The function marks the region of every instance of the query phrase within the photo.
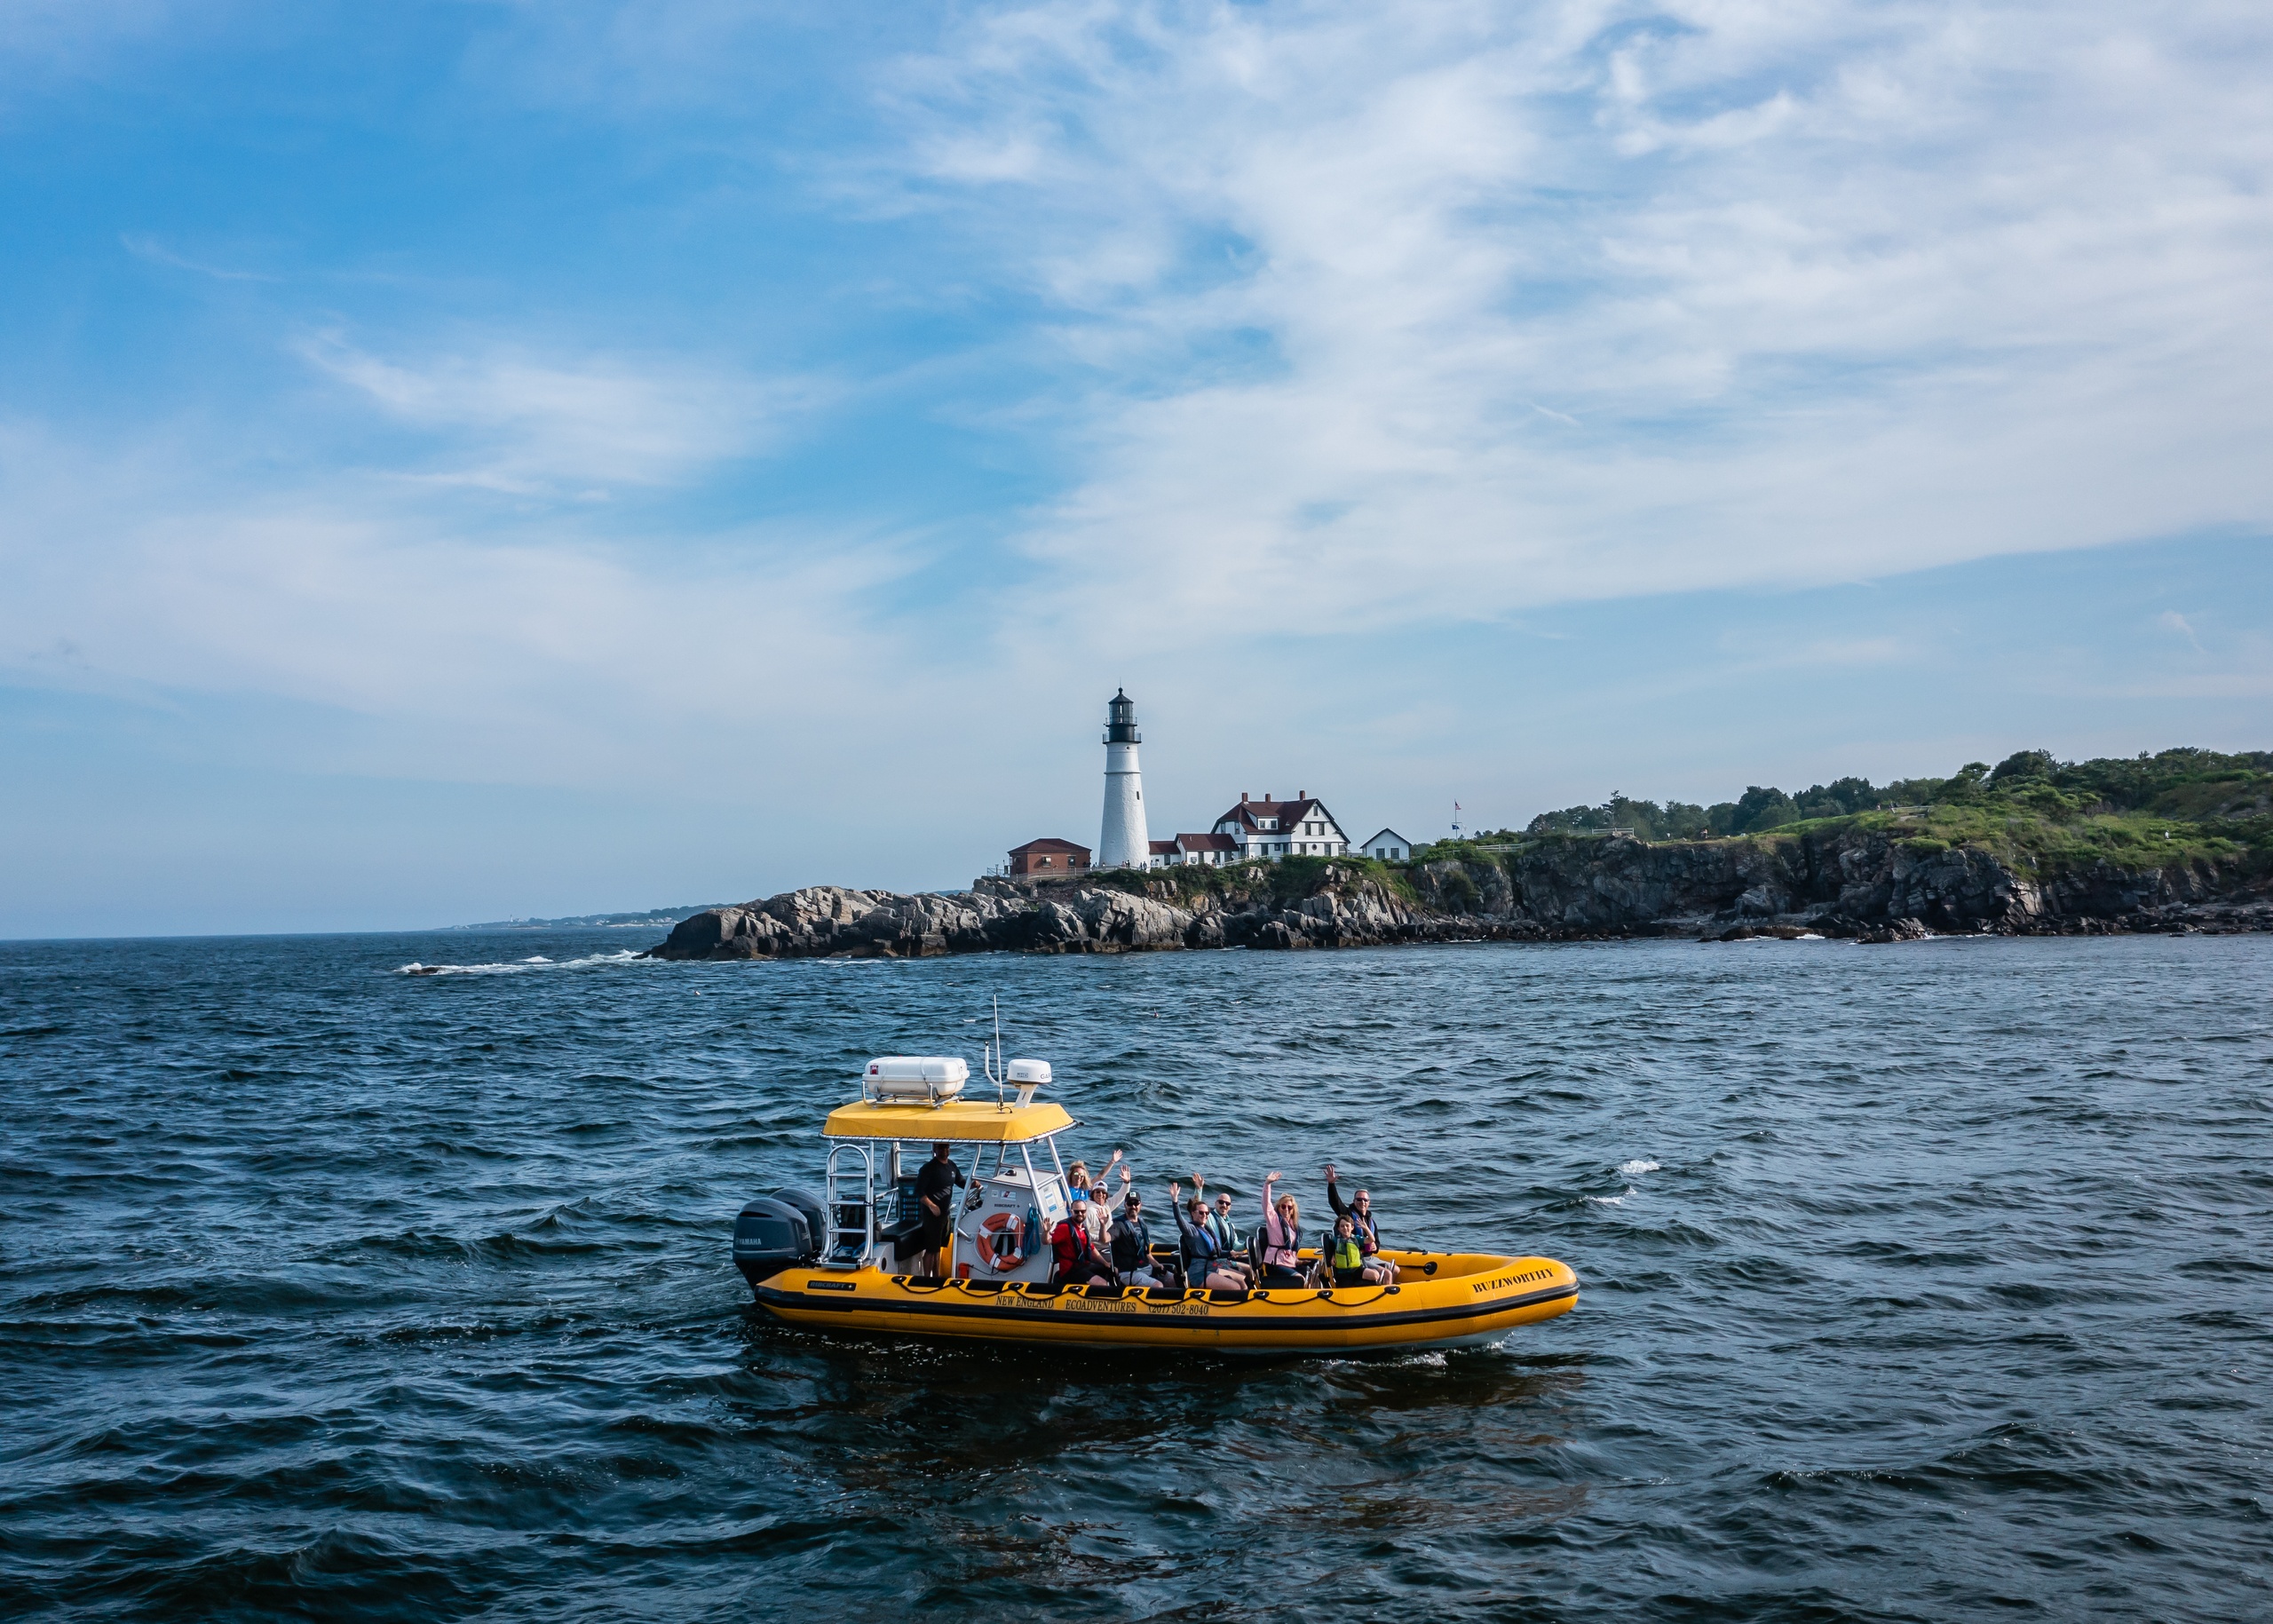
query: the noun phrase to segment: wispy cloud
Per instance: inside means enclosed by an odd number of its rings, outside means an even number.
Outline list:
[[[2243,8],[2211,8],[2142,29],[2126,8],[1689,5],[1223,6],[1101,3],[986,10],[899,74],[913,185],[960,193],[973,244],[1058,311],[1089,472],[1024,538],[1045,580],[1094,623],[1096,583],[1144,558],[1146,589],[1115,594],[1130,638],[1167,622],[1203,638],[1233,625],[1319,630],[1493,614],[1552,599],[1865,576],[2008,551],[2095,544],[2217,523],[2273,524],[2273,183],[2272,24]],[[1244,370],[1192,365],[1241,333],[1264,337]]]
[[[428,464],[408,472],[429,482],[483,487],[517,494],[593,495],[595,483],[657,486],[680,482],[725,460],[758,455],[777,446],[801,413],[816,409],[826,392],[811,382],[763,382],[677,360],[643,366],[603,357],[563,361],[507,353],[442,356],[413,361],[384,359],[330,334],[306,338],[297,347],[306,360],[397,422],[438,438]]]
[[[216,280],[229,281],[273,282],[281,279],[269,273],[216,265],[177,253],[152,236],[128,234],[121,235],[121,243],[131,255],[148,262],[193,273]]]

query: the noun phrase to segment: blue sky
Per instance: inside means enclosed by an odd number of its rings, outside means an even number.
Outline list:
[[[802,883],[954,885],[1033,835],[1095,836],[1103,701],[1123,683],[1141,703],[1155,833],[1200,827],[1242,790],[1316,791],[1350,824],[1436,833],[1455,796],[1487,824],[1619,790],[1702,800],[1857,772],[1885,779],[2040,745],[2067,755],[2273,742],[2273,27],[2259,7],[1810,4],[788,6],[641,4],[31,4],[0,21],[0,935],[386,927],[757,895]]]

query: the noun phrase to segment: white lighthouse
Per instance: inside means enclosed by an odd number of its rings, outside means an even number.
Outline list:
[[[1149,866],[1150,844],[1142,796],[1138,751],[1139,737],[1132,702],[1122,691],[1109,704],[1105,736],[1106,754],[1105,783],[1102,826],[1095,867],[1103,868]]]

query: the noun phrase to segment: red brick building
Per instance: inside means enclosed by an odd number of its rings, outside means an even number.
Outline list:
[[[1046,836],[1027,843],[1009,852],[1009,874],[1013,876],[1077,874],[1087,871],[1090,866],[1091,850],[1062,839]]]

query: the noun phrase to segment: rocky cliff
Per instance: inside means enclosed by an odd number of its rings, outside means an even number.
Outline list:
[[[1808,932],[1879,942],[1948,931],[2030,934],[2111,931],[2273,930],[2273,891],[2254,862],[2195,858],[2160,867],[2017,863],[1981,848],[1907,839],[1881,829],[1846,828],[1780,837],[1673,843],[1547,837],[1498,852],[1399,867],[1313,860],[1268,870],[1184,871],[1040,883],[983,880],[968,893],[913,895],[820,886],[697,914],[679,923],[652,956],[678,960],[850,955],[908,957],[986,951],[1092,953],[1212,947],[1295,948],[1479,939],[1566,939],[1677,935],[1715,939]]]

